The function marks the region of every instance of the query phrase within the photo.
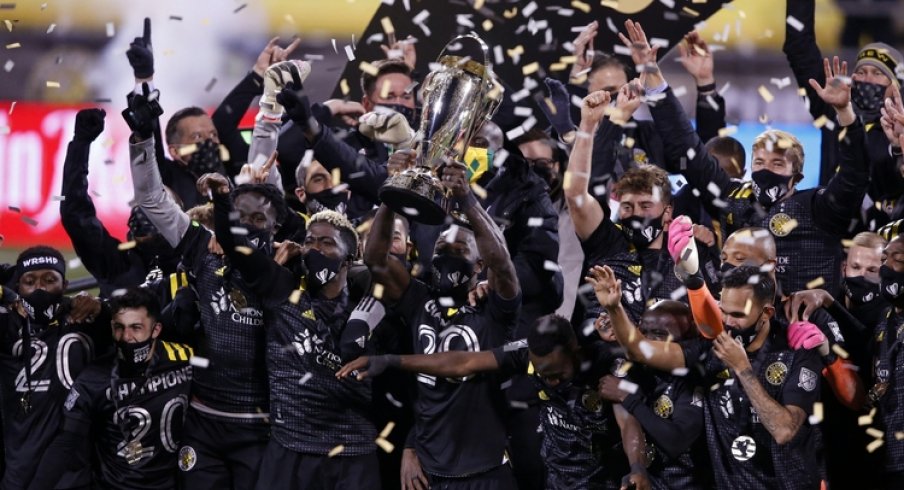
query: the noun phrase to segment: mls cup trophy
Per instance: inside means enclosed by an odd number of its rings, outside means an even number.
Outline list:
[[[438,60],[439,67],[428,74],[422,85],[423,106],[417,135],[421,140],[415,166],[389,177],[378,193],[380,200],[395,211],[415,221],[433,225],[443,223],[449,211],[444,189],[436,175],[437,170],[445,164],[461,161],[470,141],[485,120],[490,119],[502,101],[503,88],[496,82],[489,59],[489,47],[475,33],[456,37],[445,46]],[[482,64],[469,58],[444,54],[452,44],[469,38],[480,44],[484,59]]]

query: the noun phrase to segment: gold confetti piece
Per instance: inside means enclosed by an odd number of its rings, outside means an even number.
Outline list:
[[[820,117],[813,121],[813,126],[817,128],[817,129],[821,129],[824,126],[829,122],[829,120],[826,115],[821,115]]]
[[[506,52],[511,58],[515,58],[520,55],[524,53],[524,49],[523,45],[518,45],[514,47],[514,48],[506,50]]]
[[[869,453],[873,453],[873,452],[884,444],[884,441],[881,439],[877,439],[870,443],[866,448]]]
[[[899,441],[902,440],[904,440],[904,432],[896,432],[895,435],[895,439]]]
[[[728,127],[720,128],[717,134],[721,137],[725,137],[730,136],[736,133],[738,129],[736,126],[726,126]]]
[[[235,246],[235,251],[244,255],[249,256],[253,253],[253,251],[250,247],[244,246]]]
[[[376,76],[379,70],[372,64],[365,61],[362,61],[359,65],[359,70],[372,76]]]
[[[394,34],[395,30],[390,18],[388,17],[383,17],[380,21],[384,32],[388,35]]]
[[[11,49],[20,48],[21,46],[21,44],[17,42],[15,43],[11,43],[6,45],[6,49]]]
[[[513,9],[508,10],[504,10],[503,15],[503,17],[507,19],[511,19],[515,17],[516,16],[518,12],[518,8],[516,7],[511,8]]]
[[[884,433],[876,428],[870,427],[866,429],[866,433],[876,439],[880,439],[884,437]]]
[[[336,456],[344,451],[344,445],[340,444],[330,450],[327,456],[332,458],[332,457]]]
[[[286,14],[284,17],[285,20],[289,23],[294,25],[295,23],[294,17],[290,14]]]
[[[759,85],[758,92],[761,97],[767,102],[765,103],[771,103],[774,99],[774,97],[768,89],[768,88],[763,85]]]
[[[847,132],[847,127],[843,127],[839,133],[838,136],[838,141],[842,141],[845,139]]]
[[[340,169],[337,167],[331,171],[332,186],[338,186],[341,182],[341,173]]]
[[[820,276],[813,280],[808,282],[806,285],[806,289],[814,289],[824,285],[825,284],[825,280]]]
[[[635,145],[635,139],[631,137],[626,137],[625,140],[624,145],[625,147],[630,149],[634,147]]]
[[[559,71],[563,71],[567,69],[568,65],[564,63],[554,63],[550,65],[549,70],[554,72]]]
[[[752,301],[748,298],[745,304],[744,311],[745,315],[749,314],[751,310],[753,305]]]
[[[589,13],[591,9],[590,5],[586,3],[582,2],[578,0],[574,0],[571,2],[571,6],[584,12],[585,13]]]
[[[13,25],[11,21],[9,20],[4,20],[4,22],[9,32],[12,32],[13,28]]]
[[[692,0],[692,4],[704,4],[708,1],[706,0]]]
[[[378,300],[382,299],[384,292],[384,286],[381,284],[378,283],[374,284],[373,289],[372,296]]]
[[[473,6],[475,10],[480,10],[484,5],[484,0],[475,0]]]
[[[123,251],[124,251],[135,248],[137,244],[134,240],[130,241],[121,243],[117,246],[118,250]]]
[[[380,97],[384,99],[388,98],[391,87],[391,81],[388,79],[384,79],[380,89]]]
[[[860,426],[864,426],[871,425],[873,422],[873,417],[870,415],[864,415],[859,417],[858,418],[858,425]]]
[[[299,303],[301,297],[302,291],[296,289],[291,293],[289,298],[288,298],[290,303],[294,304],[298,304],[298,301]]]
[[[350,92],[349,85],[347,80],[343,78],[340,82],[340,89],[343,96],[347,96]]]
[[[686,6],[683,6],[682,9],[683,12],[692,17],[697,17],[700,15],[699,12]]]
[[[396,424],[392,421],[389,421],[380,433],[379,436],[381,438],[386,438],[393,430]]]
[[[557,108],[556,110],[555,106],[550,98],[546,97],[544,100],[551,114],[555,115],[557,112]]]
[[[198,149],[197,144],[189,144],[183,146],[176,151],[181,156],[186,156],[195,153]]]
[[[487,193],[485,189],[479,185],[473,182],[470,186],[475,195],[480,199],[485,199],[487,195]]]
[[[392,453],[394,450],[394,445],[387,440],[381,437],[376,439],[376,444],[387,453]]]
[[[489,19],[485,19],[481,24],[484,31],[490,31],[493,27],[493,22]]]
[[[849,353],[845,350],[838,344],[833,344],[832,349],[835,354],[839,357],[843,359],[848,359],[849,357]]]
[[[529,64],[522,67],[522,71],[523,75],[527,76],[536,72],[539,70],[539,64],[538,62],[534,62]]]
[[[46,81],[46,87],[51,88],[60,88],[60,83],[55,81]]]
[[[813,414],[809,417],[809,421],[811,425],[816,425],[822,422],[823,418],[823,406],[822,402],[815,402],[813,406]]]

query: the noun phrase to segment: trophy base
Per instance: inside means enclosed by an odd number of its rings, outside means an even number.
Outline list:
[[[434,177],[428,170],[418,169],[409,169],[390,177],[380,189],[378,195],[381,201],[394,211],[413,221],[431,225],[440,225],[446,220],[446,199],[442,188]]]

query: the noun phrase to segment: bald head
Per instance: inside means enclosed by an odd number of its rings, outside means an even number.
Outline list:
[[[775,241],[771,233],[764,228],[750,227],[737,230],[727,238],[723,247],[721,257],[723,263],[728,263],[734,266],[747,265],[761,267],[768,263],[775,264],[777,254]]]

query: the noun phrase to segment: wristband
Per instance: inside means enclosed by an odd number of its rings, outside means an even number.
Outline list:
[[[716,91],[716,84],[714,81],[713,83],[701,86],[697,86],[697,89],[699,93],[707,93]]]

